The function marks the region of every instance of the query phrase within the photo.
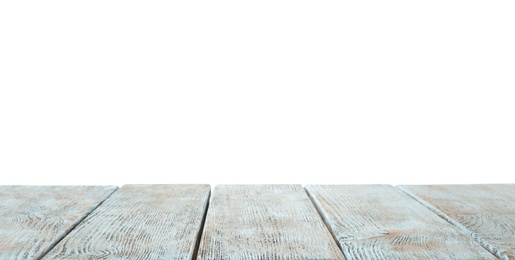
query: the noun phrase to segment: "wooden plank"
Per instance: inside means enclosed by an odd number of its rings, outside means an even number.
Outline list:
[[[399,186],[400,189],[404,191],[440,216],[456,226],[468,234],[477,241],[484,247],[501,259],[515,259],[515,184],[500,184],[496,185],[435,185],[413,186]]]
[[[39,259],[45,254],[71,230],[113,192],[118,188],[113,186],[0,186],[0,259]]]
[[[194,255],[209,199],[210,191],[209,185],[125,185],[116,192],[81,223],[76,228],[48,253],[44,259],[192,259]]]
[[[307,195],[300,185],[219,185],[215,188],[213,198],[208,212],[199,252],[199,259],[306,259],[344,259],[342,254]]]
[[[388,185],[307,185],[306,189],[343,251],[346,259],[496,259],[495,257],[458,229],[448,223],[405,194]]]

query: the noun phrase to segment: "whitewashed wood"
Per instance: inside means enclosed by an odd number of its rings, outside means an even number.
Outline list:
[[[209,185],[126,185],[121,188],[110,197],[46,255],[44,259],[192,259],[194,255],[203,220],[209,199],[210,189]]]
[[[300,185],[219,185],[215,188],[212,201],[208,212],[199,252],[199,259],[252,259],[344,259],[343,255],[305,192]]]
[[[515,259],[515,184],[500,184],[498,185],[435,185],[413,186],[399,186],[399,188],[412,196],[440,216],[461,229],[481,244],[481,245],[501,259]]]
[[[45,254],[76,225],[89,214],[117,188],[113,186],[0,186],[0,259],[39,259]]]
[[[471,259],[496,259],[495,257],[461,231],[445,221],[405,194],[388,185],[307,185],[306,189],[343,251],[347,259]]]

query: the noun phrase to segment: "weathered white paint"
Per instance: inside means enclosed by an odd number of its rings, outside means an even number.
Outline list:
[[[388,185],[308,185],[306,189],[343,251],[347,259],[461,259],[496,259],[495,257],[461,231],[445,221],[405,194]]]
[[[198,259],[204,260],[233,259],[247,259],[251,260],[260,259],[345,259],[304,190],[300,185],[218,185],[215,189],[202,237]]]
[[[481,244],[481,245],[501,259],[515,259],[515,184],[499,184],[495,185],[441,185],[399,186],[398,188],[404,191],[440,216],[461,229]]]
[[[0,259],[12,260],[17,259],[39,259],[45,254],[76,225],[118,188],[113,186],[0,186]]]
[[[193,259],[205,211],[209,200],[210,189],[209,185],[125,185],[117,191],[47,254],[44,259]]]

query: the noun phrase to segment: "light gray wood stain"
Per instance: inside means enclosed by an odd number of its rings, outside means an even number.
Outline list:
[[[399,188],[412,196],[440,216],[464,231],[477,241],[484,247],[501,259],[515,259],[515,184],[500,184],[496,185],[443,185],[399,186]]]
[[[44,259],[193,259],[205,211],[209,200],[210,190],[209,185],[125,185],[116,192],[82,222],[67,236],[46,255]]]
[[[461,231],[445,221],[405,194],[388,185],[307,185],[306,189],[343,251],[347,259],[468,259],[496,259],[495,257]]]
[[[39,259],[45,254],[76,225],[112,193],[118,188],[111,186],[0,186],[0,259]]]
[[[200,247],[198,259],[252,259],[345,259],[304,190],[300,185],[219,185],[215,187],[213,198],[207,216]]]

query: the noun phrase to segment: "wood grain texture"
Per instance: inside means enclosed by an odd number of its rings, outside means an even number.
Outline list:
[[[306,189],[343,251],[346,259],[480,259],[496,259],[495,257],[461,231],[445,221],[405,194],[388,185],[307,185]]]
[[[193,259],[201,226],[209,200],[210,190],[209,185],[125,185],[116,192],[82,222],[67,236],[46,255],[44,259]]]
[[[39,259],[45,254],[76,225],[90,213],[118,187],[111,186],[0,186],[0,259]]]
[[[498,185],[445,185],[399,186],[398,188],[404,191],[440,216],[456,226],[468,234],[477,241],[484,247],[501,259],[515,259],[515,184],[500,184]]]
[[[212,201],[208,212],[199,252],[199,259],[253,259],[345,259],[304,190],[300,185],[219,185],[215,188]]]

